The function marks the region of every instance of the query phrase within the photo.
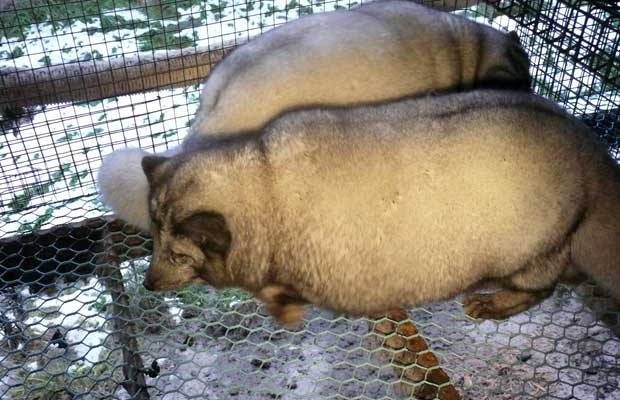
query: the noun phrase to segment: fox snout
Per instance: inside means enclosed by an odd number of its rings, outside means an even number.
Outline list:
[[[158,290],[155,280],[151,277],[153,276],[147,272],[143,284],[144,288],[150,291],[154,291]]]
[[[163,274],[159,274],[153,270],[152,264],[147,271],[144,280],[143,284],[144,288],[150,291],[157,291],[172,290],[177,289],[184,285],[185,282],[180,281],[177,277],[170,276]]]
[[[154,291],[155,289],[151,280],[145,279],[143,283],[144,288],[150,291]]]
[[[202,281],[195,271],[191,266],[173,265],[169,263],[156,261],[151,263],[145,274],[143,285],[146,290],[153,291],[162,291],[179,289],[192,283],[201,283]]]
[[[157,291],[172,290],[177,289],[185,285],[185,283],[181,283],[176,281],[172,281],[168,282],[164,279],[159,279],[153,278],[153,274],[149,274],[147,271],[143,284],[144,288],[150,291]]]

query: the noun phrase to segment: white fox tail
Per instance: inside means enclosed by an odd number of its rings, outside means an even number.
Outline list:
[[[123,149],[111,153],[104,158],[97,177],[98,185],[104,203],[112,209],[117,217],[137,227],[146,232],[150,231],[150,221],[148,203],[149,186],[141,165],[143,157],[151,154],[140,149]],[[179,151],[181,147],[179,146],[166,151],[162,155],[171,155]]]

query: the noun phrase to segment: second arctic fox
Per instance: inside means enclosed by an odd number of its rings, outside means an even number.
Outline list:
[[[528,58],[515,34],[507,34],[456,15],[438,11],[410,2],[400,1],[386,1],[367,4],[350,10],[317,14],[300,18],[268,32],[239,47],[217,65],[204,84],[196,118],[182,146],[189,149],[195,144],[261,129],[267,122],[285,111],[312,106],[342,106],[380,102],[422,93],[466,90],[474,87],[497,86],[528,90],[531,83]],[[149,230],[147,199],[148,189],[146,179],[138,165],[147,152],[134,149],[117,151],[106,157],[99,173],[98,184],[105,203],[111,207],[118,217],[144,230]],[[181,150],[180,146],[164,153],[170,155]]]

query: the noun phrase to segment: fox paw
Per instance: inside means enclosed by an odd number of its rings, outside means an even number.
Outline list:
[[[467,293],[463,300],[464,310],[466,314],[474,318],[489,319],[504,319],[524,311],[548,297],[552,293],[552,289],[545,289],[532,292],[503,289],[491,294]]]
[[[503,319],[503,313],[498,308],[495,302],[494,294],[489,294],[467,293],[463,299],[463,306],[465,314],[476,319]]]
[[[279,324],[285,327],[290,328],[296,326],[302,319],[304,315],[305,311],[302,305],[295,304],[267,304],[267,308],[270,314],[277,320]]]
[[[296,291],[288,287],[277,285],[270,285],[261,290],[257,297],[263,301],[269,313],[284,327],[292,327],[298,324],[304,316],[305,312],[303,305],[306,302],[300,297]]]

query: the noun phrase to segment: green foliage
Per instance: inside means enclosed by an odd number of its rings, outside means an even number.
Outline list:
[[[300,16],[313,14],[314,12],[312,6],[307,5],[305,6],[301,6],[299,9],[299,14]]]
[[[215,290],[210,288],[193,286],[189,286],[178,291],[177,292],[177,296],[184,305],[190,308],[204,309],[207,308],[217,308],[224,311],[230,311],[232,308],[232,303],[247,300],[249,297],[247,293],[240,289],[229,289]]]
[[[114,14],[112,15],[103,15],[100,20],[101,28],[96,28],[92,31],[99,31],[105,33],[107,33],[121,29],[127,29],[132,30],[139,29],[143,29],[148,27],[148,22],[139,20],[129,20],[119,15]]]
[[[250,0],[246,2],[246,7],[244,8],[240,8],[240,10],[247,13],[248,15],[248,17],[250,13],[255,10],[256,0]]]
[[[228,2],[224,0],[221,0],[216,3],[209,3],[210,11],[214,14],[216,21],[218,21],[222,18],[223,14],[222,13],[228,4]]]
[[[64,178],[66,172],[68,172],[72,167],[70,163],[63,163],[60,168],[52,173],[49,180],[44,183],[36,183],[27,187],[19,194],[14,196],[13,200],[8,205],[9,209],[16,212],[21,211],[27,208],[33,198],[49,193],[54,185],[59,182]]]
[[[71,175],[71,177],[69,181],[69,185],[70,187],[74,187],[79,183],[87,176],[88,176],[89,172],[88,170],[82,170],[84,171],[77,172]]]
[[[147,32],[137,36],[138,46],[140,51],[147,51],[167,49],[178,49],[190,47],[195,47],[196,43],[195,39],[185,35],[181,36],[177,36],[178,32],[173,29],[152,29]]]
[[[152,134],[151,137],[156,138],[169,138],[174,137],[178,135],[178,130],[176,129],[171,129],[166,132],[163,131]]]
[[[102,104],[103,102],[103,100],[95,100],[91,101],[87,101],[75,102],[74,104],[75,106],[84,107],[96,107]]]
[[[82,0],[78,2],[61,0],[31,0],[33,1],[21,4],[21,8],[14,10],[7,10],[0,13],[0,31],[5,38],[13,38],[19,40],[24,40],[26,32],[32,24],[51,23],[54,29],[60,29],[72,25],[75,21],[88,22],[92,22],[93,18],[99,15],[105,10],[126,9],[131,6],[135,7],[144,3],[139,0]]]
[[[108,307],[110,303],[110,299],[108,297],[104,296],[99,296],[95,302],[89,305],[88,309],[96,311],[100,314],[106,312]]]
[[[90,131],[85,135],[82,137],[86,138],[98,136],[99,136],[106,131],[103,129],[105,128],[97,127]],[[98,119],[101,121],[102,118]],[[105,118],[105,114],[104,112],[104,116]]]
[[[473,19],[483,17],[490,23],[492,23],[494,19],[500,16],[509,16],[517,14],[520,9],[519,6],[509,1],[501,0],[490,5],[484,2],[480,2],[476,4],[472,4],[467,8],[463,10],[457,10],[455,14],[464,16]]]
[[[95,60],[102,60],[103,58],[103,54],[97,50],[95,49],[91,52],[92,56]]]
[[[20,57],[24,55],[24,53],[21,47],[18,46],[14,48],[13,49],[9,55],[9,59],[15,59]]]
[[[276,13],[276,12],[281,11],[277,6],[278,5],[267,4],[267,9],[265,13],[264,14],[265,17],[270,17]]]
[[[72,132],[68,132],[63,136],[57,139],[56,142],[57,143],[62,143],[67,142],[81,135],[79,131],[74,131]]]
[[[153,4],[148,4],[148,2],[145,10],[149,20],[172,19],[178,19],[181,15],[178,11],[177,5],[176,1],[172,0],[161,0],[160,2]]]
[[[26,232],[35,231],[39,229],[47,222],[53,217],[53,213],[54,209],[53,207],[47,207],[43,215],[37,217],[34,221],[30,222],[23,223],[18,227],[18,232]]]
[[[45,66],[50,66],[52,64],[51,59],[48,55],[45,56],[38,60],[38,62],[42,63]]]

